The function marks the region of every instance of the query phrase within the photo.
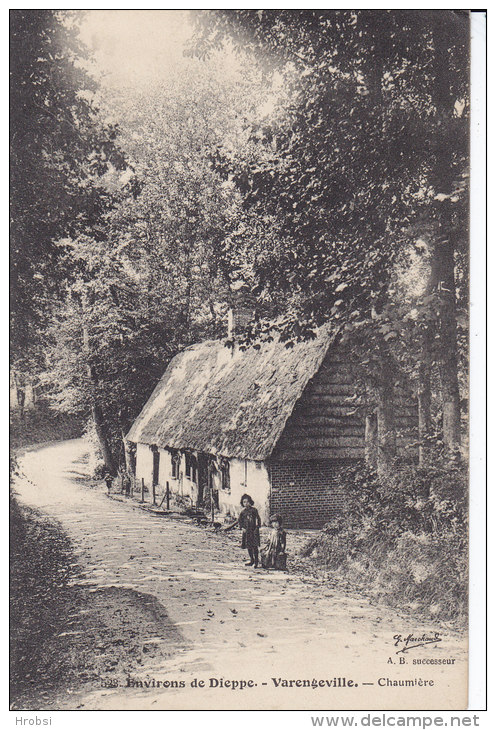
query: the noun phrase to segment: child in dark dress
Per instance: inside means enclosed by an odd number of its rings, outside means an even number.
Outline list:
[[[249,494],[243,494],[241,501],[242,510],[237,520],[226,529],[231,529],[237,525],[242,529],[242,542],[241,547],[248,550],[250,561],[245,565],[258,568],[259,558],[260,533],[261,519],[252,499]]]
[[[281,570],[286,570],[286,532],[282,529],[283,519],[281,515],[277,514],[270,517],[270,521],[272,528],[271,532],[264,547],[261,552],[262,567],[267,568],[273,568]]]
[[[113,484],[113,478],[110,472],[106,471],[104,477],[107,489],[107,494],[110,495]]]

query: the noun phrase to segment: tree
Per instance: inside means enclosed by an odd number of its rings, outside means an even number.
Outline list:
[[[435,352],[442,388],[444,438],[447,448],[456,452],[460,440],[454,272],[455,251],[463,256],[467,243],[462,177],[467,167],[468,143],[468,16],[454,11],[340,11],[318,10],[258,11],[204,11],[197,15],[196,51],[202,58],[228,38],[237,47],[250,48],[261,65],[283,77],[287,92],[272,118],[252,128],[251,147],[238,157],[217,150],[214,161],[217,169],[234,178],[243,194],[248,221],[237,245],[241,259],[248,249],[245,230],[254,230],[266,241],[265,251],[253,241],[251,265],[243,264],[253,290],[264,300],[294,314],[281,320],[288,337],[305,335],[312,325],[331,320],[351,338],[354,328],[363,342],[365,321],[368,341],[378,339],[378,350],[389,351],[401,334],[402,320],[407,330],[413,322],[405,311],[399,318],[392,279],[398,263],[415,242],[414,228],[422,222],[429,225],[432,275],[424,297],[437,293],[428,301],[429,319],[440,340]],[[423,427],[428,428],[428,399],[424,398],[432,361],[425,355],[422,379]],[[381,391],[385,393],[392,374],[383,362],[378,369],[386,376]],[[426,322],[421,317],[418,326],[423,330]],[[271,229],[263,234],[264,220]]]
[[[23,370],[39,368],[43,358],[43,332],[50,315],[51,304],[60,294],[60,281],[67,272],[61,269],[61,250],[56,241],[91,226],[108,207],[109,199],[99,186],[99,179],[111,163],[122,167],[123,161],[115,145],[117,129],[101,122],[92,99],[96,87],[81,63],[88,56],[77,37],[78,13],[50,10],[10,10],[11,49],[10,53],[11,135],[11,346],[15,366]]]
[[[129,165],[124,174],[107,174],[106,183],[113,196],[113,207],[92,226],[92,236],[82,234],[63,243],[68,269],[78,274],[67,278],[65,302],[58,308],[51,332],[51,347],[45,381],[50,387],[54,406],[62,410],[79,410],[92,415],[105,464],[114,473],[125,455],[125,434],[169,362],[179,350],[201,338],[225,334],[224,316],[230,287],[222,269],[224,236],[235,225],[240,195],[211,169],[207,154],[215,143],[236,134],[238,106],[249,95],[240,93],[239,79],[221,82],[215,74],[195,79],[193,73],[186,83],[180,79],[138,95],[127,93],[107,98],[107,113],[118,117],[121,131],[120,142]]]
[[[49,334],[51,347],[47,349],[47,368],[42,377],[48,388],[52,407],[63,412],[84,413],[91,416],[105,465],[112,474],[116,472],[122,451],[122,438],[142,401],[146,399],[169,359],[176,352],[181,335],[177,331],[177,313],[171,305],[168,286],[154,286],[151,292],[142,273],[132,268],[113,240],[99,241],[81,235],[76,241],[66,242],[72,265],[78,264],[79,276],[67,282],[66,301],[57,308]]]

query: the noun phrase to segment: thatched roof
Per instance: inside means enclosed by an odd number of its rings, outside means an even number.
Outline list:
[[[232,351],[221,341],[208,341],[189,347],[173,359],[131,429],[127,437],[130,441],[172,448],[189,449],[231,457],[263,460],[270,456],[296,403],[308,382],[318,370],[332,341],[326,330],[321,329],[314,340],[297,343],[291,349],[277,341],[262,344],[260,349],[249,348],[245,351]]]

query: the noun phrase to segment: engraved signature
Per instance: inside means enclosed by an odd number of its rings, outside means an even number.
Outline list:
[[[443,640],[441,636],[438,632],[434,632],[431,634],[423,634],[419,635],[409,634],[407,635],[397,634],[393,636],[394,644],[395,647],[400,647],[396,653],[396,654],[405,653],[412,649],[439,643]]]

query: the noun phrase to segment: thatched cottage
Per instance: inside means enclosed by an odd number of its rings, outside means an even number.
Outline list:
[[[353,376],[349,362],[343,359],[326,330],[322,329],[314,340],[295,344],[291,349],[276,340],[244,351],[227,347],[223,340],[201,342],[186,349],[173,359],[128,434],[127,439],[136,445],[135,477],[149,486],[156,484],[159,493],[168,482],[172,491],[181,495],[193,505],[201,505],[207,496],[221,513],[239,513],[241,494],[250,493],[265,522],[271,512],[280,512],[289,527],[320,527],[344,507],[346,495],[340,468],[352,460],[364,458],[365,423],[363,418],[352,414],[347,398],[354,393]]]

